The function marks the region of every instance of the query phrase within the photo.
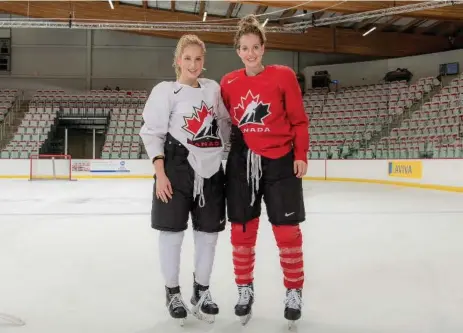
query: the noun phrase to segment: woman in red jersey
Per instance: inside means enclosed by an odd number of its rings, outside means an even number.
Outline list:
[[[255,249],[262,199],[265,201],[268,215],[280,253],[280,261],[284,276],[284,285],[287,289],[284,313],[285,318],[292,322],[301,317],[302,289],[304,280],[302,238],[299,223],[305,220],[305,210],[303,198],[302,179],[307,170],[307,155],[309,143],[308,118],[304,110],[300,88],[294,72],[286,66],[262,64],[266,38],[263,28],[253,15],[249,15],[240,22],[235,38],[235,48],[245,67],[227,74],[221,80],[222,97],[232,119],[231,147],[226,168],[227,187],[226,191],[228,218],[232,224],[231,239],[233,247],[233,259],[236,282],[238,286],[239,299],[234,311],[244,325],[249,320],[254,299],[253,276]]]

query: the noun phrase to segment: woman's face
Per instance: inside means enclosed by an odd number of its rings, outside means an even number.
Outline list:
[[[188,81],[195,80],[199,77],[202,72],[204,65],[204,54],[203,49],[198,45],[192,44],[185,47],[181,55],[177,61],[177,63],[181,71],[180,78]]]
[[[241,36],[239,43],[240,45],[237,51],[238,56],[240,57],[245,67],[249,69],[258,68],[262,66],[262,59],[265,49],[264,45],[262,45],[261,41],[258,35],[254,34],[248,34]]]

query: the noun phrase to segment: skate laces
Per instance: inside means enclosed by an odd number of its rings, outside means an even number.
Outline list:
[[[259,182],[262,176],[261,156],[256,154],[249,149],[248,148],[247,159],[247,183],[251,182],[252,191],[251,206],[254,204],[255,198],[255,194],[259,189]]]
[[[238,304],[241,305],[246,305],[250,303],[250,299],[254,296],[254,293],[251,287],[249,286],[240,286],[238,287],[239,297]]]
[[[285,305],[289,308],[296,309],[300,309],[302,306],[302,299],[300,291],[296,289],[290,289],[289,291],[288,289],[287,296],[285,301]]]
[[[183,300],[183,299],[180,293],[177,293],[170,296],[171,297],[168,307],[172,306],[174,309],[180,307],[184,307],[182,308],[188,309],[188,307]]]
[[[203,304],[208,305],[213,305],[212,297],[210,292],[207,288],[207,290],[201,291],[199,291],[200,298],[198,302],[198,306],[201,307]]]
[[[194,186],[194,190],[193,195],[194,198],[199,195],[199,207],[204,207],[205,203],[204,192],[203,194],[204,181],[203,177],[202,177],[195,172]]]

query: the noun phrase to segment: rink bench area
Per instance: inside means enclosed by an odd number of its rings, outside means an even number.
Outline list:
[[[309,160],[308,173],[304,179],[309,180],[362,182],[416,187],[459,192],[463,192],[463,159],[385,160],[377,159],[375,160]],[[33,164],[29,159],[0,159],[0,178],[17,179],[29,179],[32,170],[34,174],[52,175],[53,171],[55,175],[68,177],[70,172],[73,179],[129,179],[144,178],[148,179],[153,177],[153,168],[149,160],[117,160],[113,159],[77,160],[55,160],[54,172],[49,160]]]

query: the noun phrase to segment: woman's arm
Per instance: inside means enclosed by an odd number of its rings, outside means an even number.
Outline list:
[[[289,121],[294,132],[294,143],[295,159],[303,161],[307,163],[307,155],[309,148],[309,120],[308,116],[305,112],[300,87],[295,74],[289,67],[284,67],[282,80],[280,85],[283,91],[285,107]]]
[[[231,120],[229,112],[225,106],[219,91],[219,93],[217,111],[217,119],[219,128],[224,142],[224,146],[228,145],[230,141],[231,125]]]
[[[230,142],[231,130],[232,122],[229,109],[230,108],[224,85],[224,77],[221,81],[219,86],[218,109],[219,125],[223,138],[225,146],[228,146]]]
[[[153,88],[153,89],[144,107],[143,115],[144,123],[139,134],[144,144],[147,154],[152,162],[156,157],[164,155],[164,143],[166,135],[168,131],[169,121],[171,109],[169,98],[170,94],[170,84],[167,82],[162,82]],[[154,163],[156,174],[164,174],[164,161],[161,159],[157,159]]]

